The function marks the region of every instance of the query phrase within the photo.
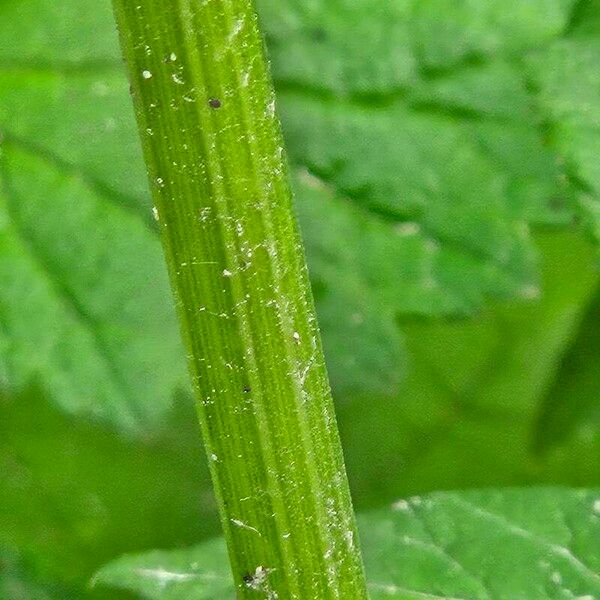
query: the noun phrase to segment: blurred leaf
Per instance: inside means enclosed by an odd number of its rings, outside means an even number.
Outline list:
[[[520,485],[533,482],[572,485],[600,485],[600,453],[588,435],[575,447],[562,448],[560,454],[540,456],[534,449],[534,440],[538,434],[540,411],[553,395],[553,378],[597,290],[598,271],[593,262],[593,247],[579,236],[567,232],[536,235],[536,243],[541,251],[544,295],[536,302],[503,303],[490,306],[474,318],[453,320],[405,319],[400,324],[411,360],[398,397],[380,396],[355,396],[352,401],[338,406],[338,417],[353,494],[360,507],[375,506],[394,497],[440,489]],[[575,401],[562,396],[557,403],[567,406]],[[589,422],[589,429],[600,427]]]
[[[578,0],[574,6],[573,15],[571,22],[571,31],[577,34],[597,34],[600,30],[600,0]]]
[[[57,585],[47,586],[38,582],[17,559],[15,556],[8,552],[4,552],[0,547],[0,598],[6,598],[12,600],[56,600],[67,597],[65,590],[59,590]]]
[[[531,48],[547,42],[560,35],[568,23],[572,7],[576,4],[576,0],[531,0],[525,3],[518,0],[506,0],[500,3],[489,0],[460,0],[450,3],[440,0],[425,0],[415,3],[415,18],[417,47],[426,65],[436,68],[447,68],[461,61],[482,57],[486,58],[501,55],[516,56]]]
[[[0,236],[2,299],[0,304],[2,348],[8,382],[22,386],[39,375],[52,396],[65,410],[101,417],[131,429],[145,422],[153,421],[169,407],[175,386],[184,383],[185,364],[164,272],[160,247],[154,235],[139,219],[111,201],[101,190],[91,188],[81,176],[68,172],[35,153],[21,150],[9,141],[3,147],[3,190],[0,194],[0,220],[4,223]]]
[[[600,75],[597,66],[600,56],[600,4],[595,0],[579,1],[574,17],[573,24],[568,36],[555,42],[543,50],[533,53],[529,61],[534,84],[539,90],[539,101],[547,120],[548,137],[560,153],[560,160],[564,162],[568,175],[580,186],[579,206],[588,227],[596,238],[600,238],[600,168],[597,158],[600,153]]]
[[[96,416],[130,429],[155,420],[171,406],[174,388],[186,382],[184,360],[159,244],[148,217],[139,217],[146,187],[127,84],[121,72],[114,22],[109,4],[67,2],[60,10],[44,1],[24,3],[9,1],[0,5],[0,17],[10,24],[0,44],[0,126],[3,138],[0,177],[0,350],[4,383],[19,389],[38,376],[54,401],[66,411]]]
[[[598,491],[570,491],[549,488],[545,489],[444,493],[398,501],[391,508],[368,514],[359,520],[371,599],[396,598],[406,600],[437,599],[455,600],[459,598],[475,600],[526,598],[532,600],[567,598],[593,599],[600,593],[600,497]],[[95,578],[96,584],[125,588],[151,600],[182,600],[190,598],[217,600],[234,596],[235,591],[227,566],[227,557],[223,540],[214,540],[195,548],[124,557],[104,567]],[[268,565],[259,565],[255,573],[246,574],[249,587],[264,591],[268,589]]]
[[[570,39],[583,9],[570,0],[536,0],[525,4],[511,0],[510,10],[492,1],[445,3],[426,1],[306,3],[289,0],[279,3],[261,2],[290,157],[297,174],[298,202],[333,381],[340,395],[352,392],[391,393],[403,374],[402,340],[393,322],[397,313],[427,315],[469,314],[493,298],[535,298],[540,294],[535,247],[528,231],[529,223],[568,223],[573,206],[594,206],[570,175],[574,168],[593,172],[585,145],[547,137],[544,125],[549,118],[568,131],[587,116],[588,92],[566,115],[547,99],[554,95],[552,80],[541,82],[541,109],[528,77],[532,67],[525,59],[548,52],[549,70],[575,60],[586,69],[569,72],[569,89],[586,91],[596,46]],[[126,84],[118,57],[109,3],[67,2],[60,9],[41,0],[25,3],[9,0],[0,6],[0,17],[10,24],[0,44],[0,123],[4,135],[0,211],[3,284],[0,288],[0,376],[17,389],[39,375],[52,397],[65,410],[97,416],[126,428],[158,420],[170,405],[173,390],[185,380],[182,354],[151,214]],[[589,130],[587,148],[595,148],[595,132]]]
[[[589,443],[600,442],[600,297],[596,295],[579,329],[554,376],[554,381],[542,407],[535,440],[537,448],[543,452],[555,446],[559,446],[573,436]],[[593,462],[595,455],[600,462],[600,453],[588,457],[586,461]]]
[[[206,467],[202,458],[198,428],[191,402],[179,400],[159,431],[135,441],[125,439],[113,429],[102,424],[66,415],[37,390],[30,390],[18,398],[0,397],[0,548],[6,548],[26,564],[40,581],[55,581],[74,589],[85,588],[87,578],[102,564],[116,555],[160,545],[187,545],[218,531],[217,516]]]

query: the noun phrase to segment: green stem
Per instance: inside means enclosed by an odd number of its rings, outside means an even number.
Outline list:
[[[300,238],[294,218],[282,140],[256,15],[250,0],[113,0],[129,72],[154,201],[198,401],[199,414],[239,598],[365,599],[366,591],[353,514]]]

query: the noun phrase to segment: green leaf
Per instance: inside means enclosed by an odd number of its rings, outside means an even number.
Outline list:
[[[553,384],[547,395],[540,412],[540,419],[537,427],[536,446],[543,453],[554,447],[563,445],[565,441],[573,437],[592,445],[600,446],[600,404],[598,400],[598,374],[600,370],[600,298],[597,293],[591,303],[555,374]],[[596,463],[593,457],[600,456],[597,452],[591,454],[584,460],[589,463]]]
[[[9,140],[4,144],[0,218],[4,224],[0,235],[2,291],[3,301],[0,306],[4,372],[9,383],[21,387],[39,376],[57,404],[69,412],[86,414],[115,422],[129,429],[157,420],[171,404],[173,390],[184,381],[184,358],[179,342],[157,238],[144,222],[110,200],[110,196],[97,189],[78,174],[70,173],[41,156],[21,148]]]
[[[396,598],[404,600],[494,600],[522,598],[533,600],[572,598],[590,600],[600,595],[600,491],[580,491],[550,488],[537,489],[446,493],[440,493],[398,501],[390,508],[373,512],[359,519],[362,542],[372,599]],[[234,595],[233,584],[225,568],[227,559],[223,540],[215,540],[187,550],[157,551],[137,556],[126,556],[104,567],[95,577],[95,584],[124,588],[151,600],[178,600],[191,597],[209,600],[220,600]],[[267,565],[253,573],[248,573],[248,585],[268,574]]]
[[[35,580],[24,566],[9,552],[4,551],[0,547],[0,597],[15,600],[58,600],[65,597],[63,590],[58,591],[57,586],[47,586]]]
[[[577,0],[534,0],[527,2],[516,0],[507,0],[501,4],[492,0],[459,0],[450,4],[442,0],[427,0],[415,3],[415,36],[418,51],[427,67],[444,68],[468,59],[493,57],[499,54],[513,56],[551,40],[562,32],[569,20],[570,10]]]
[[[600,2],[597,0],[579,0],[574,6],[571,22],[571,32],[575,34],[581,34],[586,35],[590,34],[595,35],[600,31]]]
[[[574,338],[578,336],[585,313],[597,292],[598,277],[593,248],[581,235],[553,232],[535,236],[541,252],[542,283],[545,293],[536,301],[493,304],[471,319],[402,319],[400,326],[411,360],[397,396],[354,396],[353,402],[338,405],[338,416],[354,498],[360,508],[379,506],[382,500],[428,490],[506,485],[511,486],[534,482],[577,486],[600,485],[600,453],[593,441],[595,428],[592,421],[587,422],[586,434],[577,445],[562,446],[556,453],[540,455],[533,442],[540,436],[540,415],[556,393],[554,377]],[[557,403],[565,412],[579,401],[572,396],[561,394]],[[560,414],[546,439],[550,443],[561,426]],[[590,411],[598,404],[590,386]],[[590,379],[594,369],[590,363]]]
[[[600,170],[597,159],[600,149],[600,76],[596,67],[600,57],[600,28],[599,5],[596,0],[583,0],[577,4],[569,34],[546,48],[533,53],[529,58],[530,76],[534,85],[539,89],[538,99],[546,118],[549,138],[560,154],[559,158],[565,164],[567,173],[581,190],[577,198],[579,210],[592,234],[598,239],[600,235]]]
[[[178,334],[159,243],[154,230],[150,211],[141,210],[147,193],[125,78],[118,58],[115,28],[109,6],[66,4],[61,12],[44,2],[4,2],[0,8],[0,17],[11,23],[0,45],[0,120],[3,138],[0,174],[0,241],[2,289],[0,296],[0,372],[4,385],[19,389],[39,378],[56,403],[68,412],[96,416],[130,430],[158,420],[171,405],[174,390],[185,383],[185,360]]]
[[[24,567],[39,579],[73,590],[73,595],[63,594],[61,598],[84,597],[88,579],[105,562],[124,552],[137,552],[160,545],[186,545],[219,532],[215,501],[211,491],[208,470],[204,462],[195,410],[189,398],[179,399],[164,419],[160,429],[135,440],[126,439],[114,428],[103,423],[66,414],[38,389],[28,389],[17,398],[0,394],[0,547],[0,562],[6,561],[6,580],[28,583]],[[3,547],[10,550],[5,561],[2,552]],[[15,598],[0,592],[2,598]]]

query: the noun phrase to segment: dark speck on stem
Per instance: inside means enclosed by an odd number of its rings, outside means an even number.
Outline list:
[[[249,393],[251,392],[251,388],[247,386],[243,388],[244,393]]]
[[[222,105],[221,101],[219,99],[213,98],[209,100],[209,106],[214,109],[217,109],[221,107]]]

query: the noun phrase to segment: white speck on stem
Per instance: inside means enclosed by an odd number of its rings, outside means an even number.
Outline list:
[[[257,534],[262,537],[260,532],[255,528],[247,524],[240,520],[236,519],[230,519],[231,522],[238,527],[252,532]]]
[[[155,206],[152,207],[152,212],[155,220],[158,222],[160,219],[158,208]]]
[[[313,363],[312,361],[307,364],[299,375],[299,380],[300,386],[304,386],[309,373]]]
[[[164,179],[160,177],[157,177],[156,180],[156,184],[160,187],[164,187]]]
[[[226,269],[224,269],[222,274],[223,274],[224,277],[228,277],[226,278],[232,277],[233,273],[230,271]]]
[[[354,535],[353,531],[349,530],[345,532],[344,536],[347,546],[350,550],[354,548]]]
[[[550,577],[551,580],[554,584],[559,585],[562,583],[562,577],[560,573],[558,572],[553,572]]]
[[[183,85],[184,84],[184,80],[181,77],[181,76],[175,73],[173,74],[172,75],[172,79],[175,83],[179,85]]]
[[[216,454],[212,453],[210,457],[213,462],[217,462],[218,460],[218,456]]]
[[[152,78],[152,74],[149,70],[146,70],[142,71],[142,77],[147,80],[151,78]]]
[[[175,53],[171,53],[169,56],[169,59],[173,62],[177,60],[177,55]]]
[[[268,569],[262,566],[258,566],[255,570],[254,574],[244,579],[247,587],[253,590],[267,592],[267,597],[269,600],[278,598],[274,591],[266,589],[268,576],[273,569]]]
[[[242,30],[244,26],[245,23],[244,18],[241,18],[237,19],[228,37],[228,42],[231,43],[238,35]]]
[[[300,343],[300,334],[296,331],[295,331],[292,336],[294,340],[298,343]]]
[[[592,509],[595,514],[599,516],[600,516],[600,499],[596,499],[598,500],[595,500],[592,506]]]

